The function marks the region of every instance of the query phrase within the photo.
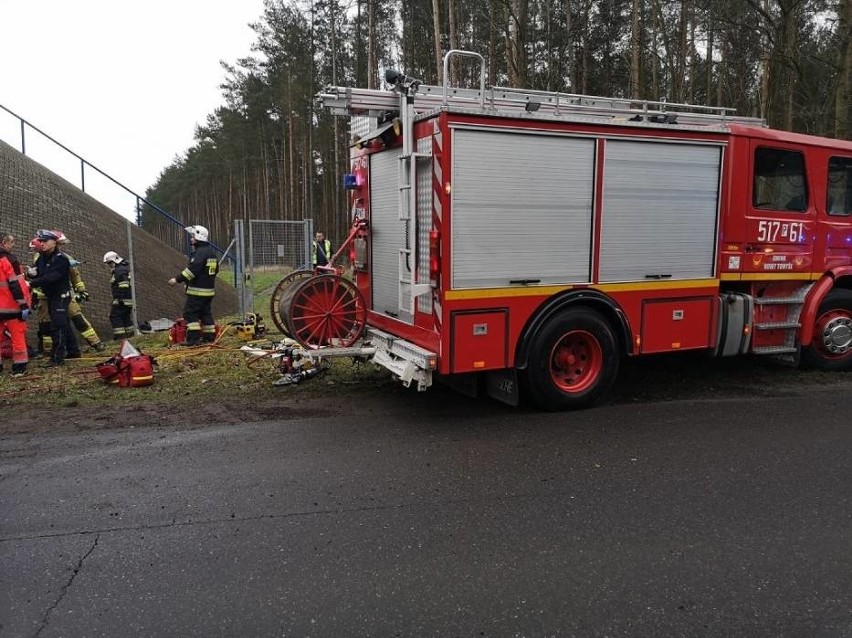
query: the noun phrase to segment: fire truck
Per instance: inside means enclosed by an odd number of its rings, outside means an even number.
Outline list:
[[[852,142],[773,130],[760,119],[735,115],[732,109],[485,86],[485,61],[476,53],[453,50],[444,59],[444,79],[452,57],[471,57],[480,70],[479,87],[430,86],[395,71],[385,74],[391,90],[328,87],[317,99],[335,114],[351,118],[351,171],[343,180],[351,195],[353,226],[348,244],[355,277],[298,273],[278,300],[289,332],[308,346],[366,344],[371,358],[422,391],[438,376],[470,392],[479,391],[516,406],[522,398],[545,410],[579,409],[601,400],[616,379],[622,357],[702,349],[718,357],[762,355],[826,370],[852,370]]]

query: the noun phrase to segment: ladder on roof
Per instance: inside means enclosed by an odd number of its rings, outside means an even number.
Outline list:
[[[400,92],[405,92],[413,106],[414,116],[444,108],[462,109],[485,114],[519,114],[569,119],[579,116],[604,118],[612,120],[668,125],[674,124],[724,127],[729,123],[765,127],[764,119],[737,115],[734,108],[674,103],[665,101],[637,100],[503,87],[485,87],[485,62],[480,54],[452,49],[444,57],[444,86],[426,85],[400,74],[393,76],[398,80],[392,91],[377,89],[363,89],[348,87],[328,87],[317,96],[317,102],[337,115],[352,116],[385,117],[388,113],[400,111]],[[459,55],[473,56],[481,60],[480,85],[478,89],[451,88],[448,83],[448,63],[451,57]]]

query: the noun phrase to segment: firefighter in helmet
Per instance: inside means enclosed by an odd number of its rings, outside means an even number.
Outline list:
[[[118,340],[134,336],[135,332],[132,318],[133,298],[129,264],[119,255],[113,251],[109,251],[103,255],[103,262],[109,265],[112,270],[112,276],[110,281],[112,298],[112,303],[109,318],[113,331],[113,339]]]
[[[186,298],[183,315],[187,325],[186,345],[196,345],[202,341],[215,342],[216,328],[211,306],[215,291],[215,282],[219,267],[218,260],[214,249],[209,243],[208,229],[198,224],[184,228],[190,237],[193,250],[188,266],[175,277],[168,280],[169,285],[184,283],[186,287]]]
[[[69,241],[62,231],[55,230],[59,238],[58,242],[59,248],[68,258],[70,263],[69,275],[72,287],[73,296],[69,304],[68,315],[70,321],[89,345],[90,349],[96,352],[103,352],[106,348],[97,333],[83,312],[80,303],[89,300],[90,296],[86,289],[79,266],[80,262],[64,251]],[[68,357],[74,357],[70,351]]]

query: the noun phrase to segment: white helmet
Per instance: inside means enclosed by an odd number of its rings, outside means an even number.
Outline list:
[[[193,226],[189,226],[185,228],[185,231],[189,233],[191,237],[198,241],[207,242],[209,234],[208,229],[200,225],[195,225]]]
[[[113,251],[109,251],[104,254],[103,259],[103,263],[107,263],[112,262],[116,263],[120,263],[124,260],[115,252]]]

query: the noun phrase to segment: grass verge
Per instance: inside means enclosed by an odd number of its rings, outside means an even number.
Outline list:
[[[106,405],[130,407],[142,403],[175,404],[202,404],[223,399],[252,401],[263,400],[283,395],[316,395],[345,392],[392,382],[386,372],[371,365],[360,365],[349,359],[333,360],[325,373],[295,385],[273,386],[273,382],[282,376],[276,359],[249,356],[239,348],[246,345],[269,346],[284,338],[279,334],[270,334],[266,339],[249,342],[241,340],[233,329],[226,329],[216,345],[195,347],[169,346],[167,332],[136,337],[129,340],[138,350],[155,358],[154,383],[150,387],[124,388],[108,384],[101,379],[96,366],[119,352],[120,343],[110,343],[105,353],[86,353],[82,359],[68,360],[62,368],[42,369],[40,360],[30,361],[28,376],[11,379],[6,363],[6,373],[0,375],[0,405],[39,405],[49,401],[51,406]]]

